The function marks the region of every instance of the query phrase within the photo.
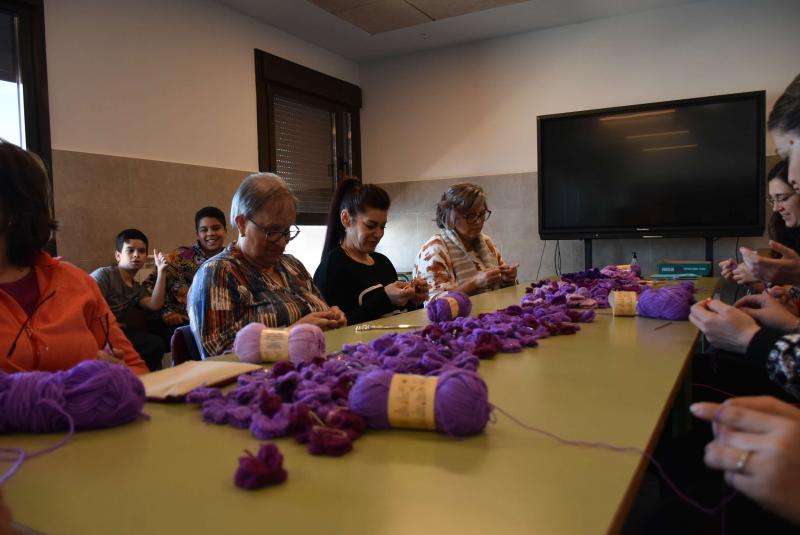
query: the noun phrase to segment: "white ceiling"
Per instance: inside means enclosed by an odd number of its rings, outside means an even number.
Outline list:
[[[565,25],[694,2],[699,0],[532,0],[429,22],[373,35],[306,0],[215,0],[238,11],[358,63],[362,63],[377,59],[540,29]]]
[[[522,2],[527,0],[309,0],[310,2],[372,34],[376,34],[465,14]]]

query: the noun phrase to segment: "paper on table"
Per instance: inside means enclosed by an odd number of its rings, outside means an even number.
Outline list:
[[[180,399],[198,386],[218,386],[226,383],[245,373],[262,368],[257,364],[205,360],[207,361],[187,361],[175,367],[161,370],[140,376],[145,388],[147,400],[171,400]]]

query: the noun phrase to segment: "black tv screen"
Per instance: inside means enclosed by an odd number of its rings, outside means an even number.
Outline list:
[[[574,239],[623,237],[742,236],[763,234],[765,213],[764,157],[765,91],[752,92],[543,116],[538,117],[539,232],[542,239]]]

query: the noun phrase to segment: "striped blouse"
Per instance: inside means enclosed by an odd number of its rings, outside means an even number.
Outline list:
[[[271,327],[281,327],[290,325],[309,313],[329,308],[309,274],[301,263],[291,255],[282,255],[278,261],[277,268],[283,280],[284,285],[277,285],[258,267],[246,259],[235,243],[229,245],[224,251],[201,265],[194,278],[188,297],[188,312],[192,332],[204,357],[216,355],[232,349],[236,333],[243,327],[252,322],[260,322]]]
[[[500,252],[489,237],[485,234],[480,235],[480,242],[473,252],[467,253],[459,242],[456,247],[448,246],[447,234],[454,235],[454,232],[443,231],[432,236],[422,247],[419,252],[415,263],[413,277],[418,278],[424,278],[429,284],[429,302],[443,293],[454,289],[468,280],[479,272],[505,263]],[[475,293],[479,293],[515,284],[498,281],[494,286],[482,288]]]

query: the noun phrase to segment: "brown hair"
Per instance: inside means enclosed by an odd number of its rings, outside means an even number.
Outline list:
[[[440,229],[453,228],[455,220],[455,211],[465,214],[482,201],[486,206],[486,196],[484,191],[480,186],[469,183],[460,183],[451,186],[442,196],[436,208],[436,217],[435,222]]]
[[[6,236],[8,260],[13,266],[22,267],[32,265],[35,254],[45,246],[59,225],[53,216],[50,183],[46,167],[39,157],[8,142],[0,142],[0,235]]]

